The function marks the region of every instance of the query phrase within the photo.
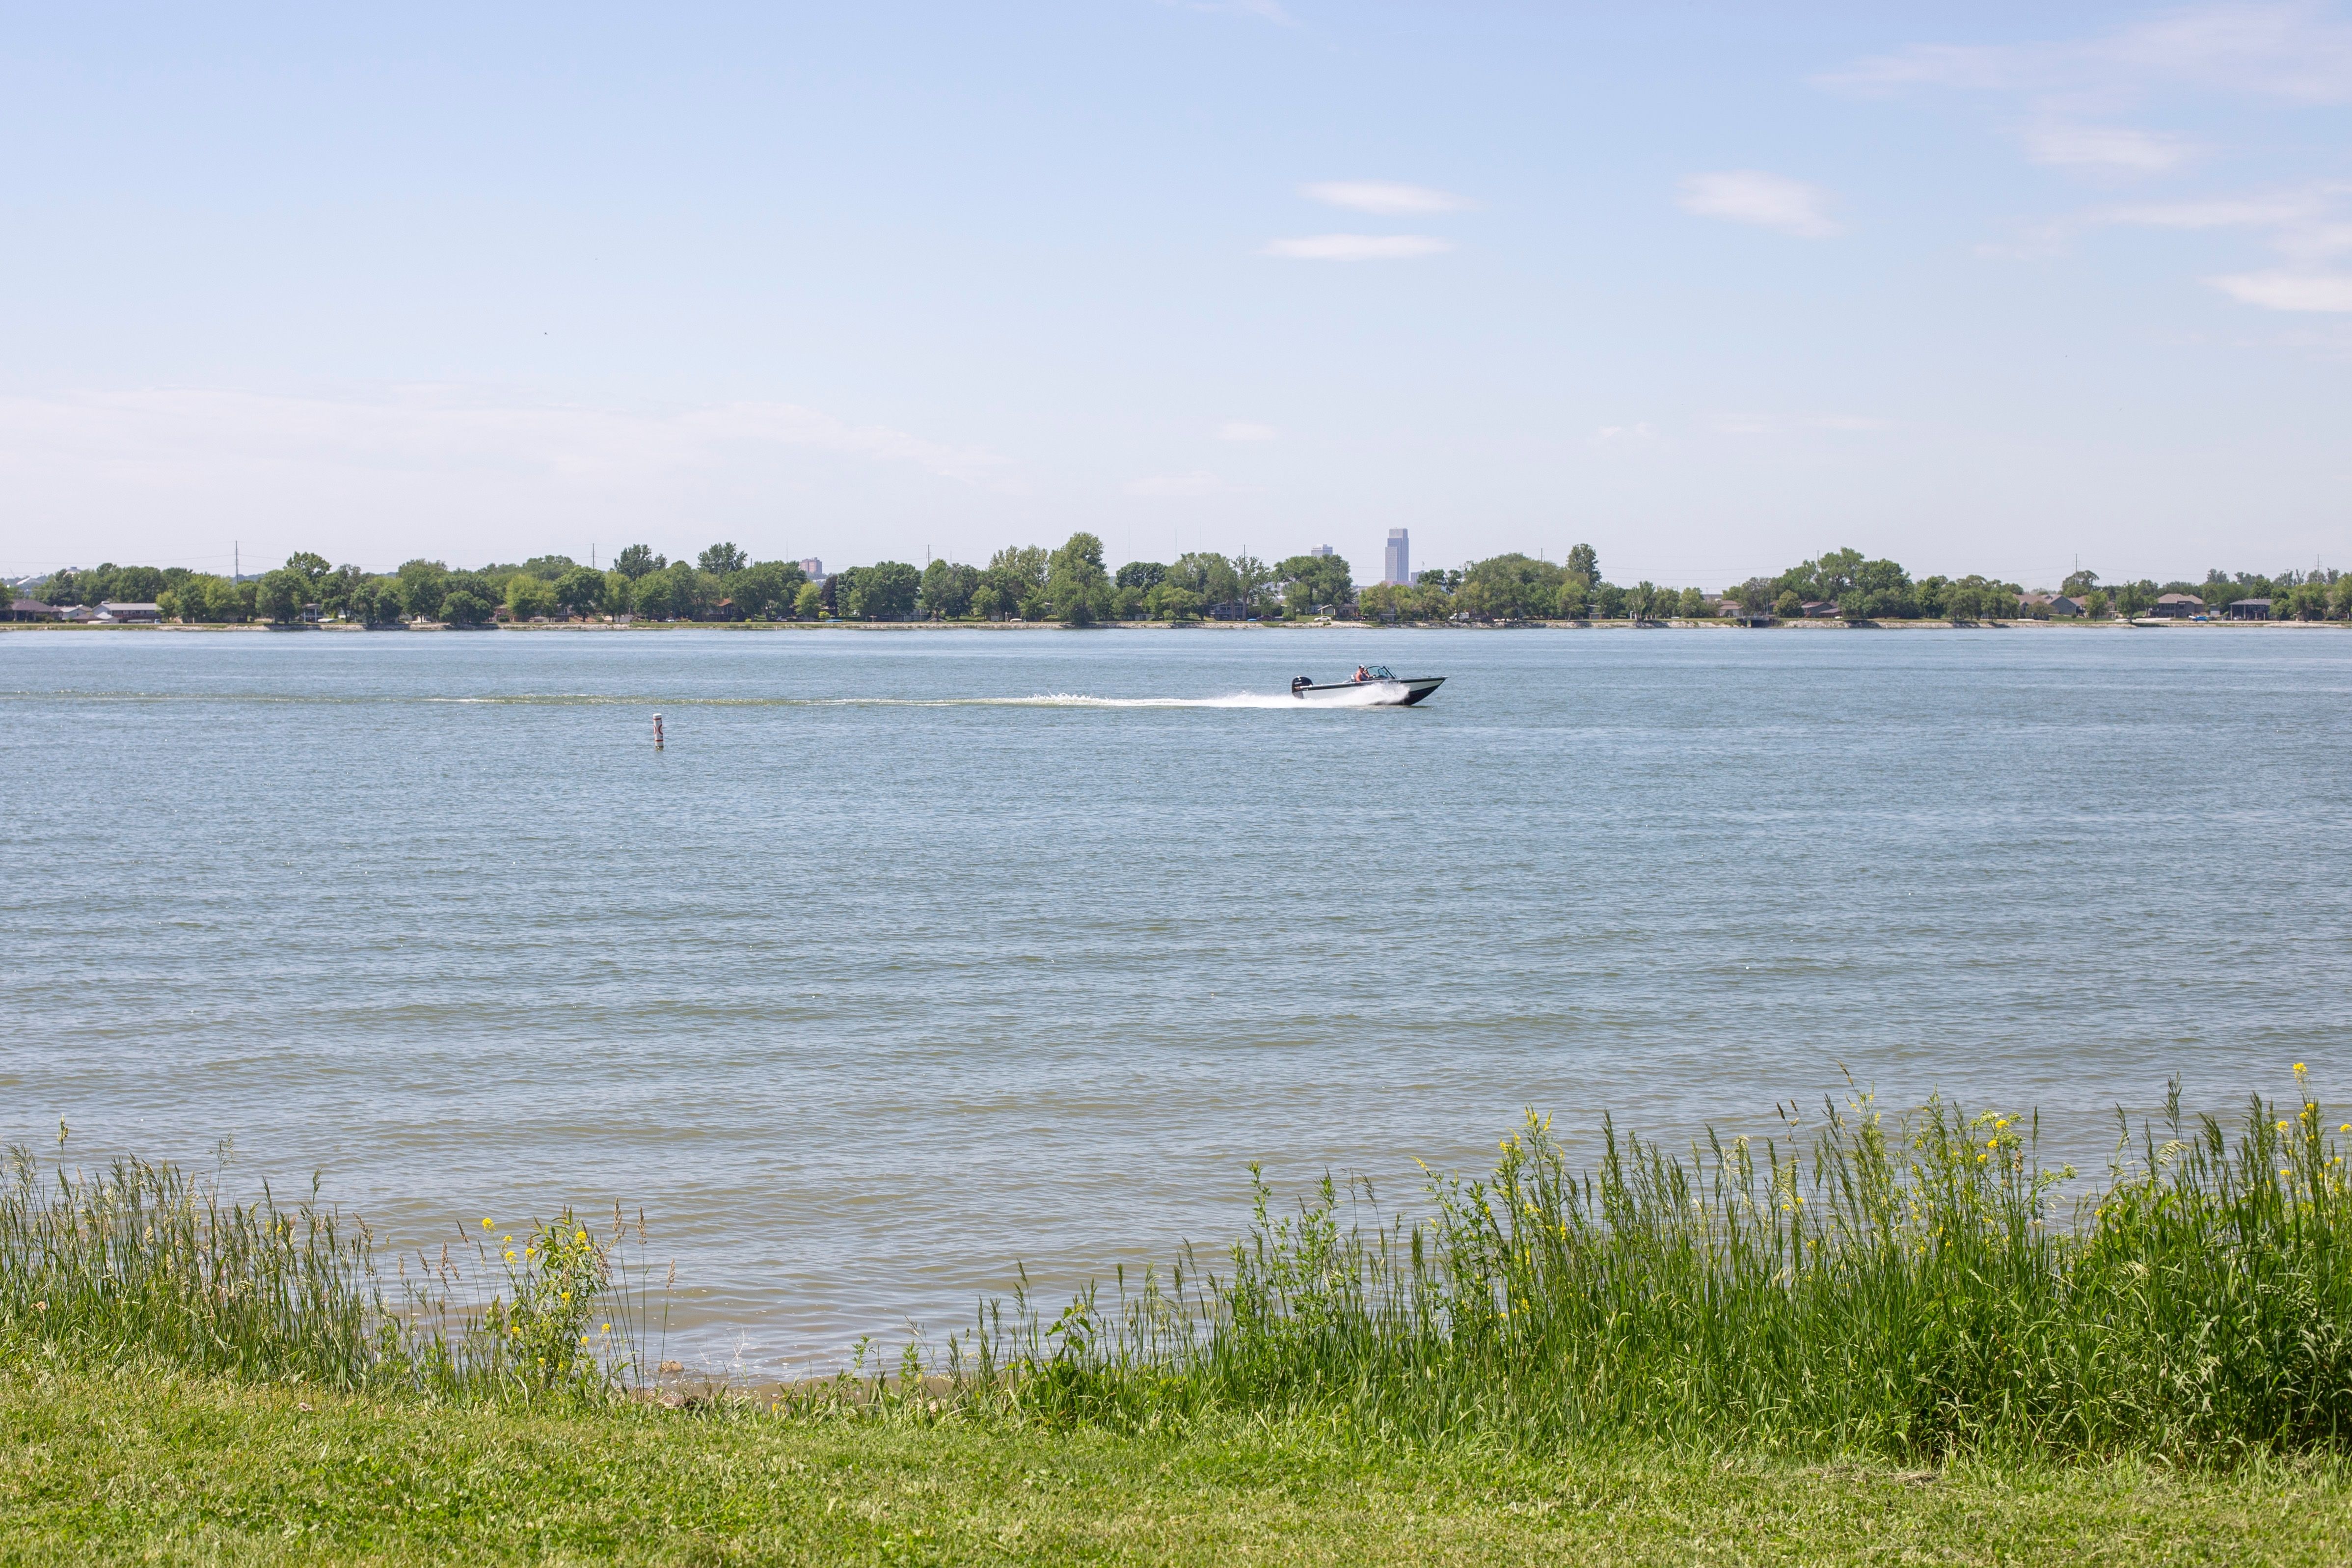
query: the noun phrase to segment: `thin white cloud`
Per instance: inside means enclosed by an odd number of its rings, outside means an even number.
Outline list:
[[[2299,189],[2208,200],[2115,206],[2091,212],[2075,220],[2076,226],[2132,226],[2191,231],[2239,228],[2266,229],[2269,245],[2287,261],[2285,267],[2209,277],[2205,282],[2240,302],[2274,310],[2334,313],[2352,310],[2352,278],[2332,268],[2352,251],[2352,221],[2343,215],[2352,186],[2324,183]]]
[[[1600,427],[1595,433],[1594,440],[1603,443],[1613,443],[1653,440],[1656,438],[1656,430],[1645,421],[1628,425],[1614,425]]]
[[[2029,159],[2045,165],[2129,174],[2160,174],[2180,167],[2198,156],[2199,148],[2179,137],[2122,126],[2046,123],[2025,132],[2024,141]]]
[[[1843,414],[1822,414],[1779,419],[1753,415],[1733,415],[1718,420],[1714,427],[1720,434],[1747,436],[1780,435],[1794,431],[1815,430],[1845,433],[1869,433],[1895,428],[1896,421],[1881,416]]]
[[[1690,175],[1681,182],[1676,201],[1685,210],[1699,216],[1762,226],[1806,238],[1826,237],[1840,233],[1840,226],[1829,216],[1830,195],[1819,187],[1786,177],[1759,171],[1727,171]]]
[[[2207,278],[2207,283],[2242,302],[2274,310],[2296,312],[2352,313],[2352,275],[2272,270]]]
[[[884,426],[856,424],[803,405],[741,401],[660,413],[562,404],[501,404],[434,386],[406,386],[376,399],[331,399],[202,389],[160,389],[0,400],[0,472],[37,444],[88,453],[120,452],[130,461],[165,464],[198,458],[209,468],[264,470],[276,466],[331,467],[352,471],[491,466],[569,480],[700,467],[719,453],[800,448],[918,468],[961,483],[983,486],[1003,479],[1010,464],[985,448],[939,442]]]
[[[1283,26],[1297,26],[1296,19],[1276,0],[1160,0],[1161,4],[1179,9],[1197,12],[1250,16]]]
[[[1131,481],[1125,488],[1127,494],[1147,498],[1194,497],[1222,492],[1225,488],[1219,477],[1210,472],[1197,470],[1181,475],[1147,477]]]
[[[1218,438],[1223,441],[1251,443],[1273,441],[1279,434],[1274,426],[1260,423],[1239,421],[1229,421],[1221,426],[1217,432]]]
[[[1262,254],[1283,258],[1351,262],[1372,260],[1412,259],[1452,250],[1452,242],[1437,237],[1415,235],[1370,236],[1349,233],[1274,239],[1265,246]]]
[[[2352,100],[2352,27],[2315,4],[2210,5],[2174,11],[2099,37],[2014,46],[1924,45],[1864,61],[1817,79],[1824,86],[1864,93],[1889,94],[1922,87],[2001,93],[2058,95],[2078,100],[2121,101],[2160,85],[2235,91],[2305,103]]]
[[[1463,197],[1433,188],[1400,183],[1374,181],[1346,181],[1312,184],[1301,187],[1303,195],[1326,205],[1382,216],[1404,216],[1462,210],[1474,205]]]

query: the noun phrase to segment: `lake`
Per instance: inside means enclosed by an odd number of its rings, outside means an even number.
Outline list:
[[[1856,1080],[1898,1106],[1939,1090],[1974,1108],[2042,1109],[2049,1157],[2103,1164],[2117,1105],[2147,1110],[2178,1073],[2193,1105],[2228,1110],[2305,1060],[2324,1098],[2344,1098],[2352,984],[2351,637],[2333,628],[1953,631],[667,631],[567,635],[42,633],[0,635],[0,687],[14,745],[0,811],[9,849],[0,1136],[97,1160],[121,1151],[204,1163],[233,1139],[232,1185],[309,1181],[405,1241],[577,1204],[641,1207],[679,1276],[675,1339],[708,1361],[831,1369],[856,1336],[958,1330],[1021,1262],[1052,1286],[1230,1240],[1246,1224],[1250,1161],[1285,1190],[1351,1171],[1410,1205],[1416,1167],[1481,1169],[1528,1106],[1585,1148],[1600,1115],[1678,1141],[1706,1124],[1759,1131]],[[1308,709],[1279,696],[1296,673],[1337,679],[1360,659],[1450,679],[1417,710]]]

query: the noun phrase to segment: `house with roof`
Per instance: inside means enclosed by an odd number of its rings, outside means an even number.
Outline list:
[[[120,624],[161,622],[161,607],[155,603],[106,601],[100,605],[97,620]]]
[[[2148,611],[2149,615],[2162,618],[2186,619],[2204,615],[2206,608],[2206,603],[2198,595],[2178,593],[2168,593],[2159,596]]]
[[[2247,598],[2231,602],[2227,608],[2228,618],[2233,621],[2266,621],[2272,619],[2273,601],[2268,598]]]
[[[8,618],[15,621],[45,621],[58,619],[57,608],[42,602],[24,597],[16,597],[9,603]]]

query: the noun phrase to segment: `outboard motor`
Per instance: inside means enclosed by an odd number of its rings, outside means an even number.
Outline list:
[[[1314,684],[1312,678],[1302,675],[1295,678],[1291,684],[1291,689],[1295,697],[1300,695],[1304,690]]]

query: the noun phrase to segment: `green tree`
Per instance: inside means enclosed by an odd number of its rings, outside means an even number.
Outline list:
[[[701,571],[721,577],[744,570],[749,562],[745,552],[730,542],[712,544],[701,552],[697,563]]]
[[[257,612],[276,624],[288,624],[299,620],[305,604],[309,581],[300,572],[282,568],[265,573],[256,585],[255,602]]]
[[[1838,596],[1841,616],[1849,620],[1909,617],[1916,614],[1909,576],[1904,568],[1889,559],[1852,562],[1843,589]]]
[[[805,575],[795,563],[766,562],[751,564],[730,575],[722,584],[727,597],[732,600],[739,616],[764,621],[790,618],[797,593],[806,581]]]
[[[1464,574],[1455,595],[1459,608],[1476,617],[1496,620],[1516,620],[1548,617],[1557,610],[1564,570],[1515,552],[1473,563]]]
[[[972,598],[981,583],[980,570],[968,564],[953,563],[941,557],[928,563],[921,576],[919,606],[922,614],[940,619],[960,620],[971,613]]]
[[[1795,590],[1783,588],[1780,593],[1774,604],[1773,614],[1782,619],[1794,619],[1801,617],[1803,603]]]
[[[1202,596],[1197,592],[1172,581],[1165,581],[1150,593],[1156,618],[1180,623],[1199,619],[1204,606]]]
[[[108,598],[136,603],[155,603],[166,582],[164,572],[153,567],[134,565],[118,568]]]
[[[593,612],[605,595],[605,581],[604,574],[589,568],[575,566],[555,580],[551,590],[557,605],[566,616],[584,617]]]
[[[666,569],[649,572],[633,581],[630,590],[630,607],[640,619],[667,620],[676,618],[677,612],[675,601],[675,579],[670,572]]]
[[[633,583],[667,567],[667,557],[655,552],[646,545],[640,543],[625,547],[615,559],[614,567]]]
[[[403,563],[397,574],[402,605],[409,616],[431,620],[438,618],[443,599],[447,590],[448,569],[441,563],[417,559]]]
[[[1564,572],[1582,577],[1588,584],[1598,583],[1600,579],[1596,551],[1590,543],[1579,543],[1569,551]]]
[[[1349,563],[1339,556],[1295,555],[1280,562],[1276,568],[1278,579],[1286,584],[1285,602],[1293,615],[1306,615],[1328,606],[1336,609],[1348,604],[1354,595]]]
[[[1039,609],[1050,571],[1050,553],[1040,546],[1009,547],[995,552],[982,574],[984,586],[992,591],[990,615],[1019,613],[1027,616]]]
[[[1120,589],[1139,589],[1147,592],[1167,579],[1168,569],[1163,563],[1154,562],[1131,561],[1119,567],[1115,577],[1115,586]]]
[[[1091,626],[1109,613],[1111,584],[1103,564],[1101,541],[1089,532],[1076,532],[1051,557],[1048,569],[1048,597],[1055,616],[1067,626]]]
[[[2083,602],[2086,617],[2097,619],[2105,619],[2111,615],[2111,606],[2108,595],[2104,590],[2093,588],[2084,595]]]
[[[490,602],[469,589],[461,587],[445,595],[440,605],[440,618],[449,626],[462,627],[482,626],[491,619],[494,607]]]
[[[1677,607],[1680,617],[1687,619],[1704,618],[1711,616],[1713,612],[1706,596],[1697,587],[1688,587],[1682,592]]]
[[[823,611],[823,592],[817,584],[804,581],[795,594],[793,608],[794,618],[813,621],[820,618]]]
[[[1359,616],[1364,620],[1379,623],[1392,623],[1406,619],[1405,607],[1399,600],[1411,591],[1399,585],[1383,583],[1365,585],[1359,593],[1356,600]]]
[[[1243,600],[1242,582],[1231,561],[1217,552],[1186,552],[1171,564],[1165,583],[1181,587],[1199,596],[1205,610],[1223,605],[1238,605]]]
[[[397,579],[370,578],[354,584],[346,598],[345,614],[364,627],[396,624],[401,619],[403,605]]]
[[[2098,574],[2095,571],[2077,569],[2064,579],[2061,590],[2066,595],[2079,599],[2098,588]]]
[[[845,618],[876,621],[900,620],[913,614],[920,590],[920,573],[910,563],[887,561],[843,573],[844,583],[835,606]]]
[[[331,563],[324,556],[310,552],[298,552],[289,557],[285,564],[286,569],[299,574],[305,579],[306,588],[313,592],[332,569]]]
[[[526,625],[536,617],[556,616],[562,608],[556,586],[527,572],[518,572],[508,579],[505,602],[509,620]]]

